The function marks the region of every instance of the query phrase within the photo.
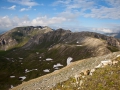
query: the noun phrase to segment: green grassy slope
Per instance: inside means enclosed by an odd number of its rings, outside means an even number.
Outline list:
[[[62,82],[58,84],[52,89],[50,90],[120,90],[120,57],[115,59],[119,61],[116,65],[109,66],[111,65],[105,66],[107,67],[100,68],[95,71],[92,76],[88,75],[83,78],[81,77],[78,82],[79,83],[77,83],[75,78],[73,77],[69,78],[67,81],[63,82]],[[82,84],[81,81],[81,79],[82,80]],[[81,86],[80,84],[81,83]]]

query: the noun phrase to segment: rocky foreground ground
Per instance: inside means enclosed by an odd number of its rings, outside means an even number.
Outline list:
[[[100,66],[101,61],[106,61],[111,60],[111,61],[115,59],[119,56],[120,52],[114,52],[116,53],[112,53],[107,55],[97,57],[91,58],[86,59],[74,62],[60,70],[59,70],[47,75],[34,79],[27,82],[23,82],[22,84],[17,86],[17,87],[12,88],[12,90],[49,90],[55,86],[59,83],[63,83],[61,82],[66,81],[72,77],[76,77],[74,76],[79,74],[79,73],[84,71],[85,70],[91,70],[98,66],[99,64]]]

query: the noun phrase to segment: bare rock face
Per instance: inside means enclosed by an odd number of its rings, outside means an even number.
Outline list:
[[[17,27],[1,35],[0,36],[0,50],[5,50],[12,49],[13,48],[22,46],[30,40],[28,39],[30,39],[34,36],[40,34],[46,33],[52,31],[52,29],[46,26],[44,27],[40,26],[32,27],[34,26],[30,26],[26,27]]]
[[[5,45],[6,43],[6,42],[3,38],[0,42],[1,45]]]
[[[14,39],[13,39],[9,36],[2,36],[0,39],[0,48],[1,50],[5,50],[5,51],[9,49],[9,47],[12,47],[16,45],[17,44],[19,43]]]

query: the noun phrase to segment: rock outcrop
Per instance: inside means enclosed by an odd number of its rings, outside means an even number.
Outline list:
[[[0,36],[0,50],[6,50],[11,49],[17,47],[23,46],[25,44],[34,36],[40,34],[38,35],[42,34],[52,31],[52,29],[46,26],[45,27],[39,26],[34,27],[32,26],[28,26],[26,27],[17,27],[1,35]]]

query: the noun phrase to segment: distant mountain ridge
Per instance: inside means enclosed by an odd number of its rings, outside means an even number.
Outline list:
[[[42,48],[46,48],[51,47],[51,48],[55,45],[57,45],[62,44],[63,46],[68,45],[73,45],[73,47],[75,43],[77,47],[78,46],[85,46],[87,45],[83,45],[87,42],[89,45],[89,46],[94,43],[96,46],[96,43],[102,42],[100,41],[103,40],[102,43],[105,43],[102,46],[108,47],[108,49],[112,50],[115,46],[117,50],[117,47],[119,51],[120,47],[120,40],[116,39],[112,37],[110,37],[100,34],[92,32],[76,32],[74,33],[69,30],[59,29],[58,30],[50,32],[40,35],[36,35],[34,38],[34,39],[31,40],[26,43],[23,47],[23,48],[34,49],[37,47],[40,47],[41,49],[41,45],[44,44],[42,47]],[[95,49],[95,47],[99,48],[98,47],[93,45]],[[99,43],[98,46],[100,46]],[[105,48],[104,50],[106,50]],[[89,42],[90,41],[92,42]],[[46,43],[48,44],[45,44]]]

